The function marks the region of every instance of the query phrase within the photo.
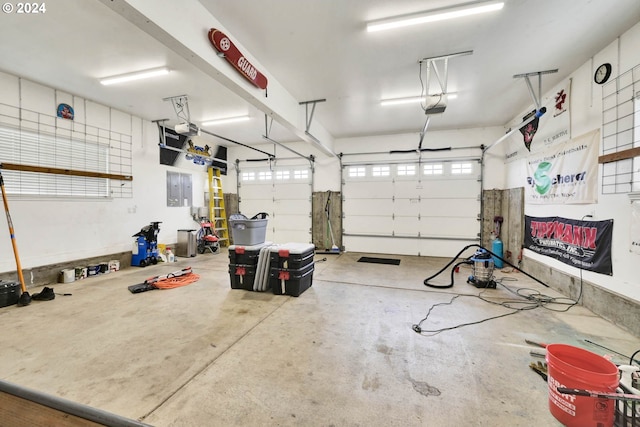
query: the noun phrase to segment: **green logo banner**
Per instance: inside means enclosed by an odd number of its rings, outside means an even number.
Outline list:
[[[599,129],[561,144],[555,145],[551,148],[530,155],[527,159],[527,173],[525,186],[525,199],[527,203],[536,204],[585,204],[597,202],[598,150],[600,134]]]

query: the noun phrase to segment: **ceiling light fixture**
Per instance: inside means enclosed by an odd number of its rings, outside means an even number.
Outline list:
[[[425,101],[425,96],[415,96],[413,97],[409,97],[388,99],[384,99],[380,101],[381,106],[390,106],[408,104],[415,104],[420,103]],[[441,95],[445,96],[448,100],[457,99],[457,93],[449,93],[445,94],[441,94],[429,95],[430,98],[436,96]]]
[[[367,24],[367,31],[370,32],[380,31],[420,24],[450,19],[472,15],[499,10],[503,8],[505,2],[497,1],[483,1],[481,2],[467,3],[457,6],[446,8],[434,9],[429,11],[372,21]]]
[[[230,117],[212,120],[206,121],[201,123],[202,126],[212,126],[216,125],[234,123],[246,121],[250,120],[250,116],[246,115],[242,116],[240,116]]]
[[[100,82],[103,85],[109,85],[126,82],[142,79],[155,77],[165,75],[169,73],[169,68],[164,67],[152,69],[131,73],[108,77],[101,79]]]

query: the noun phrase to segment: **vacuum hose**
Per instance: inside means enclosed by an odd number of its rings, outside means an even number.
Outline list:
[[[453,287],[454,283],[454,273],[457,267],[463,264],[472,264],[473,262],[469,258],[454,265],[451,271],[451,282],[447,285],[435,285],[428,282],[432,279],[438,276],[458,259],[463,252],[472,247],[476,247],[485,251],[506,264],[512,267],[539,283],[546,287],[550,286],[532,276],[513,264],[478,244],[471,244],[464,247],[451,261],[435,274],[425,279],[423,283],[426,286],[439,289],[444,289]]]

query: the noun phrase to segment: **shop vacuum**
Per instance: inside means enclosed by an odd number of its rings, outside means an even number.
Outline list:
[[[496,289],[496,283],[493,279],[493,275],[495,264],[491,255],[485,249],[478,249],[474,255],[469,259],[469,263],[472,263],[473,267],[473,274],[469,276],[467,282],[478,288],[489,288]]]
[[[450,288],[454,286],[454,273],[458,271],[460,265],[471,265],[473,269],[473,273],[468,277],[467,282],[478,288],[489,288],[496,289],[496,284],[493,274],[495,265],[494,260],[498,260],[508,265],[548,288],[548,285],[517,267],[493,252],[477,244],[472,244],[463,248],[451,261],[435,274],[427,278],[423,282],[425,286],[441,289]],[[452,265],[451,274],[451,282],[447,285],[435,285],[429,281],[438,276]],[[456,263],[462,253],[473,247],[478,248],[472,256]]]
[[[149,225],[145,226],[137,233],[131,237],[137,237],[133,247],[131,265],[136,266],[145,267],[151,264],[156,265],[160,257],[157,245],[157,236],[159,232],[159,224],[162,222],[151,222]]]

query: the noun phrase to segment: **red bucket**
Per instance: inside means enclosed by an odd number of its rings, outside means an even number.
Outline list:
[[[561,394],[557,392],[557,387],[573,388],[599,392],[615,392],[619,382],[619,375],[617,367],[610,361],[599,355],[580,348],[562,344],[551,344],[546,347],[547,352],[549,399],[549,406],[551,414],[566,427],[613,427],[614,422],[615,400],[601,399],[591,397]]]

